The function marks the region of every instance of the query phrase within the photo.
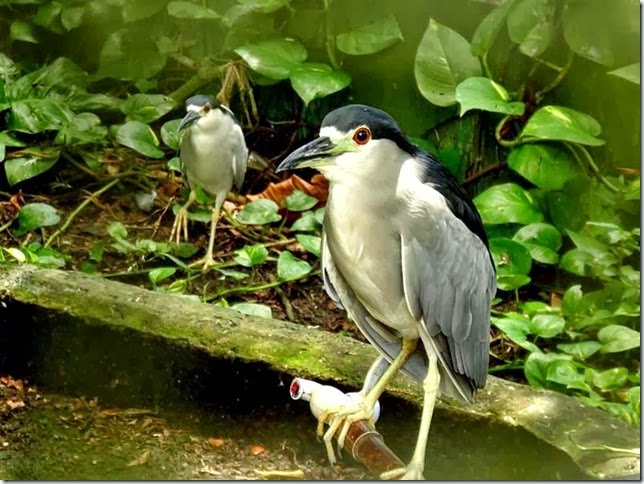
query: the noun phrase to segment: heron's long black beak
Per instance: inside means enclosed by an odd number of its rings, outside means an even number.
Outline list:
[[[187,112],[187,113],[181,121],[180,126],[179,124],[178,131],[183,130],[191,126],[198,121],[201,116],[197,111],[192,111],[192,110]]]
[[[283,160],[277,168],[275,173],[287,170],[308,167],[316,167],[328,164],[331,158],[339,154],[337,151],[337,146],[327,137],[319,137],[291,153],[287,158]]]

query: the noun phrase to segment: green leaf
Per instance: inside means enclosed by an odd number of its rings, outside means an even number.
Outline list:
[[[278,80],[288,78],[293,70],[306,60],[307,54],[306,48],[296,40],[283,39],[279,40],[268,40],[240,47],[234,50],[249,66],[253,70],[269,78]]]
[[[641,68],[640,63],[634,63],[614,70],[607,73],[609,74],[627,80],[635,84],[640,85],[640,70]]]
[[[62,9],[62,5],[57,2],[53,1],[40,6],[39,6],[34,17],[34,23],[52,32],[59,34],[63,33],[62,25],[60,22],[60,16]]]
[[[85,7],[74,7],[68,8],[64,7],[61,16],[61,22],[64,28],[68,31],[70,31],[81,26],[83,22],[83,19],[85,11]]]
[[[567,182],[576,178],[586,177],[571,155],[570,151],[557,145],[536,143],[522,144],[512,150],[508,158],[508,166],[542,190],[561,190]]]
[[[473,55],[482,56],[488,52],[498,34],[509,11],[516,0],[508,0],[501,5],[492,10],[483,20],[479,25],[473,35],[471,45],[471,51]]]
[[[292,231],[314,231],[319,230],[322,226],[312,212],[303,213],[292,225],[291,228]]]
[[[89,144],[104,145],[107,134],[107,128],[101,125],[101,121],[99,117],[92,113],[85,112],[73,116],[72,120],[64,124],[56,136],[55,143],[68,146],[73,145],[83,145]]]
[[[35,29],[33,24],[24,20],[17,19],[12,22],[10,26],[10,39],[14,41],[20,41],[32,43],[38,43],[38,39],[36,34]]]
[[[350,85],[351,81],[350,75],[344,71],[334,70],[329,66],[325,64],[311,63],[306,63],[293,68],[290,73],[290,80],[293,88],[304,102],[306,106],[315,99],[324,97],[341,90]]]
[[[573,356],[580,360],[584,360],[596,353],[602,346],[599,342],[595,341],[582,341],[584,342],[568,343],[562,343],[557,345],[557,349],[565,353]]]
[[[527,379],[531,386],[538,387],[547,387],[547,382],[548,368],[553,361],[570,360],[571,356],[555,353],[532,352],[528,357],[524,365],[524,372]]]
[[[489,188],[474,199],[475,204],[480,213],[484,223],[489,225],[511,223],[529,224],[543,221],[543,216],[536,202],[528,192],[516,184],[512,183],[496,185]]]
[[[235,251],[234,261],[238,264],[247,267],[252,267],[263,263],[268,258],[268,251],[264,245],[260,244],[256,244],[251,246],[246,246],[241,249]]]
[[[266,318],[272,318],[272,309],[268,306],[263,304],[251,303],[238,303],[230,306],[230,308],[237,311],[248,315]]]
[[[167,161],[167,169],[172,170],[177,172],[181,172],[181,162],[179,157],[174,157]]]
[[[585,383],[585,378],[583,373],[579,371],[577,364],[571,361],[561,360],[556,360],[549,363],[546,372],[546,379],[549,381],[564,385],[569,389],[573,388],[588,391],[590,387]]]
[[[245,279],[249,277],[250,276],[246,273],[239,271],[227,269],[219,268],[215,267],[215,270],[227,277],[231,277],[233,280],[237,281]]]
[[[139,121],[143,123],[149,123],[156,120],[172,110],[176,105],[175,101],[171,98],[167,96],[158,94],[134,94],[126,99],[121,105],[122,112],[126,114],[126,121]]]
[[[113,222],[108,226],[107,231],[110,236],[115,239],[125,239],[128,233],[126,227],[120,222]]]
[[[308,210],[312,208],[318,203],[317,199],[306,194],[300,190],[296,190],[284,200],[284,205],[288,210],[293,211],[303,211]]]
[[[628,373],[628,369],[624,367],[616,367],[603,371],[594,373],[592,381],[593,385],[603,391],[613,391],[624,387],[627,381]]]
[[[9,247],[11,248],[3,248],[7,253],[17,261],[21,263],[25,263],[27,259],[25,253],[19,249],[14,247]]]
[[[216,19],[221,18],[219,14],[213,10],[202,5],[201,5],[187,1],[170,1],[167,5],[168,14],[172,17],[183,19]]]
[[[528,250],[520,244],[509,239],[503,238],[494,238],[490,240],[490,248],[497,270],[497,285],[502,290],[513,290],[529,283],[530,279],[527,275],[530,271],[532,261]]]
[[[149,271],[148,276],[153,285],[157,284],[163,280],[168,278],[175,274],[177,267],[158,267]]]
[[[460,116],[462,116],[468,111],[472,109],[478,109],[491,112],[516,115],[522,115],[525,109],[523,102],[507,102],[509,98],[508,94],[504,87],[497,83],[489,79],[482,77],[470,77],[459,84],[456,88],[455,92],[456,100],[461,104]]]
[[[602,343],[601,353],[613,353],[625,351],[640,347],[640,334],[639,332],[625,326],[619,325],[610,325],[604,327],[597,332],[597,337],[600,343]]]
[[[538,314],[531,321],[532,334],[544,338],[551,338],[560,334],[564,331],[566,323],[562,317],[554,315],[544,314]]]
[[[289,4],[291,0],[236,0],[239,4],[253,11],[264,13],[271,13],[278,10],[283,7]]]
[[[139,121],[130,121],[120,126],[117,131],[116,136],[116,141],[120,144],[128,147],[148,157],[158,159],[163,157],[164,153],[158,149],[159,143],[158,139],[152,129],[147,125]]]
[[[261,225],[279,221],[282,217],[278,214],[279,207],[274,201],[266,199],[258,199],[246,204],[242,210],[236,214],[236,220],[244,224],[257,225]]]
[[[524,245],[529,251],[533,259],[539,262],[547,264],[556,264],[559,260],[559,256],[557,252],[561,246],[562,242],[562,238],[560,232],[552,225],[545,223],[533,223],[525,226],[519,229],[515,234],[512,239]]]
[[[566,232],[577,248],[595,257],[600,257],[609,251],[610,247],[602,242],[592,237],[566,229]]]
[[[429,25],[422,38],[416,53],[414,71],[417,84],[422,95],[432,103],[439,106],[449,106],[456,103],[456,86],[461,82],[469,77],[480,76],[482,72],[479,59],[471,54],[469,44],[465,38],[455,31],[438,23],[434,20],[430,19]]]
[[[18,214],[18,228],[14,234],[17,238],[28,232],[42,227],[54,225],[59,223],[60,219],[56,209],[52,206],[44,203],[28,203],[21,208]]]
[[[122,2],[121,1],[123,20],[128,23],[146,19],[161,11],[167,0],[158,0],[130,1],[126,0]]]
[[[12,186],[23,181],[34,177],[45,172],[54,166],[58,160],[60,155],[60,150],[55,148],[29,148],[22,151],[23,156],[9,159],[4,162],[4,167],[8,183]]]
[[[90,252],[90,257],[93,261],[99,262],[102,260],[104,251],[105,243],[103,240],[100,240],[93,244],[93,245]]]
[[[604,140],[596,138],[601,132],[601,127],[597,121],[589,115],[566,107],[550,105],[539,109],[530,117],[521,134],[521,138],[532,137],[547,140],[559,140],[593,146],[604,145]]]
[[[592,256],[586,252],[579,249],[572,249],[563,255],[560,262],[560,267],[569,272],[581,276],[590,276],[588,268],[592,263]]]
[[[527,319],[511,318],[492,318],[492,323],[504,333],[509,339],[528,351],[533,352],[540,352],[540,350],[535,344],[528,341],[527,336],[530,332],[530,323]]]
[[[562,313],[566,316],[577,316],[582,314],[589,308],[587,301],[583,297],[583,293],[580,285],[573,285],[565,292],[562,301]]]
[[[309,252],[318,257],[320,256],[321,244],[321,237],[308,235],[304,234],[297,234],[296,238],[306,251]]]
[[[181,134],[178,130],[178,127],[181,122],[181,119],[173,119],[163,124],[160,131],[161,138],[166,145],[170,148],[175,150],[179,150],[181,141]]]
[[[536,57],[545,52],[550,45],[555,33],[555,23],[554,19],[555,7],[554,3],[550,0],[518,0],[509,13],[507,20],[508,33],[511,40],[519,45],[520,51],[526,55],[532,57]]]
[[[610,9],[605,9],[606,5],[602,2],[567,2],[564,8],[562,17],[564,38],[571,50],[577,54],[590,60],[608,66],[613,65],[616,48],[615,41],[616,37],[614,33],[624,29],[625,23],[614,17],[617,10],[612,4]],[[601,21],[602,29],[596,27]]]
[[[278,277],[283,280],[286,281],[298,279],[308,274],[312,271],[311,265],[307,262],[297,258],[290,251],[284,251],[279,255],[277,266]]]
[[[368,23],[348,32],[339,34],[336,38],[336,45],[337,49],[346,54],[355,55],[362,55],[373,54],[393,45],[400,41],[404,40],[394,14],[388,14],[388,15]]]
[[[70,122],[73,118],[74,114],[62,101],[51,99],[34,99],[36,98],[17,101],[11,103],[11,109],[8,126],[11,130],[35,134],[47,130],[58,130],[66,123]]]
[[[117,79],[138,81],[148,79],[159,73],[166,63],[167,55],[161,54],[148,29],[132,29],[124,28],[114,31],[106,40],[98,57],[98,71],[95,78],[111,77]],[[126,2],[126,5],[140,5],[148,2]]]

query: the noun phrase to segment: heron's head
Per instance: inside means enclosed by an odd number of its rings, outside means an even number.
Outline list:
[[[276,172],[308,167],[314,168],[320,171],[331,181],[344,176],[364,174],[382,167],[384,163],[394,163],[407,158],[413,151],[413,147],[393,118],[383,111],[364,105],[348,105],[330,112],[322,122],[319,137],[290,154],[277,168]]]
[[[230,116],[234,121],[234,116],[231,110],[211,96],[203,95],[196,95],[186,99],[186,113],[179,126],[179,131],[187,129],[193,126],[197,125],[206,130],[210,128],[214,129],[223,117]]]

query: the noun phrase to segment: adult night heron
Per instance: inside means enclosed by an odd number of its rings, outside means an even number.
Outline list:
[[[186,104],[187,113],[179,125],[179,130],[186,130],[182,140],[180,156],[181,166],[190,190],[189,198],[177,213],[169,240],[180,241],[182,230],[184,238],[188,239],[188,209],[196,199],[196,188],[200,187],[209,194],[215,197],[215,203],[212,208],[211,227],[208,247],[205,257],[192,265],[203,265],[204,269],[214,263],[213,254],[216,228],[221,207],[233,185],[239,191],[243,182],[247,164],[248,152],[243,133],[231,110],[210,96],[196,95],[187,99]]]
[[[324,286],[331,298],[346,309],[361,331],[381,355],[373,364],[361,393],[364,399],[356,404],[342,405],[319,417],[318,434],[322,435],[325,422],[331,425],[324,435],[327,442],[342,425],[338,440],[341,448],[350,424],[358,420],[372,419],[374,404],[399,369],[423,382],[424,402],[418,438],[412,459],[407,467],[383,474],[383,478],[421,479],[425,461],[426,444],[434,406],[438,391],[469,403],[477,390],[485,385],[488,363],[491,300],[496,290],[495,270],[480,217],[470,198],[456,180],[434,157],[411,143],[393,119],[383,111],[363,105],[351,105],[332,111],[323,120],[319,138],[296,150],[279,165],[277,171],[306,167],[317,168],[329,180],[330,186],[323,227],[321,260]],[[336,457],[330,452],[332,463]]]

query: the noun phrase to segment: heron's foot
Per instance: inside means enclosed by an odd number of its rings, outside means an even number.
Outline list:
[[[390,470],[382,473],[379,477],[382,480],[425,480],[423,473],[423,465],[418,465],[412,461],[405,467]]]
[[[189,264],[190,267],[197,267],[201,266],[204,273],[212,266],[217,264],[210,252],[206,252],[208,253],[202,258]]]
[[[338,406],[332,409],[326,411],[318,418],[317,435],[322,437],[326,448],[330,464],[334,464],[337,462],[336,455],[333,449],[332,440],[335,435],[340,430],[337,438],[338,444],[337,456],[339,456],[349,429],[352,424],[358,421],[365,420],[374,425],[374,409],[376,400],[365,397],[359,399],[354,396],[354,402]],[[324,431],[324,424],[330,425],[328,429]]]
[[[184,241],[188,241],[188,210],[183,207],[176,214],[174,222],[169,239],[170,242],[174,242],[178,244],[181,242],[181,236],[183,232]]]

